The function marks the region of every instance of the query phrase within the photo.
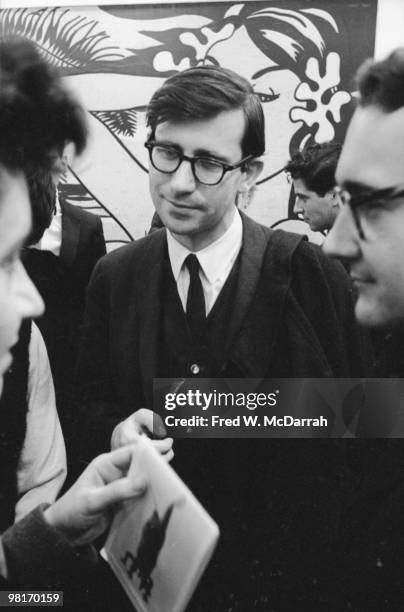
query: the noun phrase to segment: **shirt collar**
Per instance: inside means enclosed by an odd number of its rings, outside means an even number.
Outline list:
[[[228,268],[229,263],[238,253],[241,247],[242,239],[242,221],[238,210],[236,209],[232,222],[227,231],[214,242],[196,253],[203,272],[210,283],[212,283],[223,275]],[[167,229],[167,240],[169,257],[174,277],[177,283],[184,261],[191,251],[179,243]]]
[[[59,198],[59,191],[56,187],[55,207],[55,215],[59,215],[62,213]]]

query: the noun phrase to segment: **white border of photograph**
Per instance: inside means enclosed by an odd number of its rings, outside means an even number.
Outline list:
[[[9,8],[38,8],[61,7],[75,7],[79,6],[83,8],[93,6],[110,6],[114,5],[125,6],[158,5],[167,4],[196,3],[200,4],[202,0],[158,0],[108,0],[103,2],[102,0],[49,0],[45,1],[37,0],[0,0],[0,9]],[[225,0],[207,0],[211,3],[218,2],[222,2]],[[266,0],[257,0],[261,2]]]

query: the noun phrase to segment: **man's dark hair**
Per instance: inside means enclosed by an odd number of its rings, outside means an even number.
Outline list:
[[[313,191],[322,197],[336,186],[335,173],[342,147],[339,143],[323,143],[310,145],[295,153],[285,167],[285,171],[290,173],[292,179],[301,179],[305,184],[308,190]]]
[[[55,210],[56,200],[56,187],[52,178],[52,173],[46,169],[39,168],[34,172],[27,176],[27,180],[29,195],[31,203],[32,215],[32,226],[30,234],[25,242],[27,246],[37,243],[42,237],[45,231],[50,225]]]
[[[212,119],[222,112],[241,108],[245,117],[245,132],[241,143],[243,158],[249,155],[258,156],[263,154],[265,150],[264,114],[258,97],[254,92],[250,83],[238,74],[228,69],[218,66],[209,65],[188,69],[169,78],[154,94],[149,104],[147,112],[147,124],[151,129],[151,137],[153,138],[156,127],[161,123],[168,121],[187,122],[185,121]]]
[[[0,43],[0,163],[11,170],[18,169],[30,172],[30,168],[40,166],[46,168],[52,164],[50,153],[54,149],[61,150],[66,142],[72,142],[75,146],[78,154],[83,150],[86,140],[86,130],[83,110],[79,104],[66,92],[53,68],[42,59],[32,43],[26,40],[16,38]]]
[[[379,107],[385,112],[392,112],[404,106],[404,46],[392,52],[385,60],[376,62],[370,59],[366,60],[358,70],[356,80],[360,95],[359,104],[362,106],[374,105]]]

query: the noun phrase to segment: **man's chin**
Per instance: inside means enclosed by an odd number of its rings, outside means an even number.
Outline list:
[[[374,303],[359,296],[355,306],[355,315],[358,322],[361,325],[372,328],[387,329],[398,326],[401,319],[401,325],[404,325],[404,318],[394,316],[392,312],[387,308],[380,304]]]
[[[173,222],[169,220],[164,224],[169,231],[174,235],[182,236],[193,235],[197,230],[197,228],[193,227],[191,224],[182,222]]]
[[[183,211],[175,211],[165,212],[160,214],[160,218],[165,227],[173,233],[182,234],[186,234],[195,230],[196,223],[194,218],[188,211]]]
[[[312,223],[308,223],[308,225],[311,231],[313,232],[317,232],[322,231],[320,227],[318,227],[318,225]]]

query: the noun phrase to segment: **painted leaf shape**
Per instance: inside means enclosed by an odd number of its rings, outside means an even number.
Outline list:
[[[99,71],[104,63],[121,59],[123,56],[118,47],[106,44],[110,37],[105,31],[100,29],[98,22],[83,15],[74,14],[68,9],[53,8],[33,10],[25,9],[7,9],[0,11],[0,39],[4,40],[9,36],[19,36],[28,38],[34,42],[45,59],[51,64],[59,68],[64,76],[72,74]]]
[[[133,137],[137,131],[138,121],[138,112],[133,108],[128,109],[105,111],[92,111],[92,114],[97,118],[114,134],[121,137]]]

